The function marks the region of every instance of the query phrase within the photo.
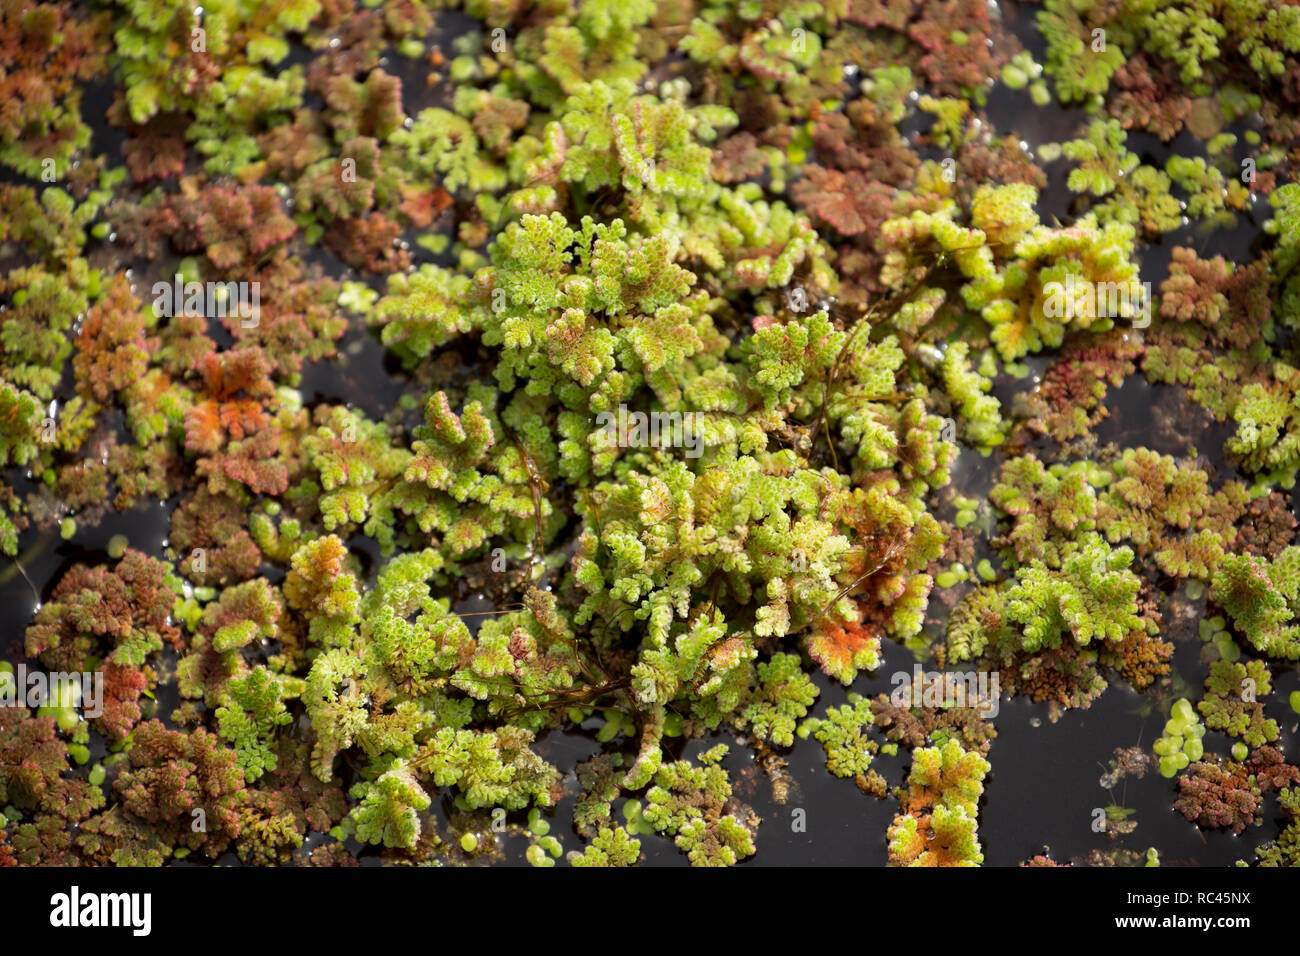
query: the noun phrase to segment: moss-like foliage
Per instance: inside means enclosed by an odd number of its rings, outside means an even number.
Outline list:
[[[964,664],[1059,716],[1122,680],[1172,718],[1154,746],[1188,820],[1238,830],[1263,817],[1259,797],[1294,785],[1285,723],[1258,701],[1300,656],[1300,551],[1285,495],[1300,470],[1300,185],[1300,7],[1257,0],[1053,1],[1018,19],[981,0],[692,1],[110,0],[92,5],[0,0],[0,553],[0,586],[17,628],[4,642],[33,668],[84,673],[103,683],[99,702],[64,690],[36,712],[0,712],[0,864],[157,865],[190,857],[255,864],[479,864],[523,857],[534,865],[631,866],[673,842],[693,865],[735,865],[763,852],[758,806],[799,794],[791,750],[822,747],[828,772],[880,798],[900,748],[912,754],[899,817],[881,842],[894,864],[974,865],[993,720],[978,706],[934,703],[935,677],[918,678],[913,702],[863,692],[904,649],[947,673]],[[1174,643],[1204,609],[1203,672],[1174,674]],[[1260,858],[1290,860],[1293,822]],[[1206,732],[1233,737],[1232,759],[1206,751]],[[558,738],[595,736],[585,759]],[[575,833],[549,832],[571,803]]]
[[[699,755],[699,766],[685,760],[665,764],[655,773],[653,785],[647,793],[644,817],[656,830],[670,835],[695,865],[715,866],[730,865],[755,853],[752,836],[744,820],[731,813],[723,813],[732,792],[727,774],[719,764],[728,751],[724,744]]]
[[[950,739],[941,747],[916,749],[907,789],[902,798],[903,810],[888,831],[890,865],[931,867],[952,866],[979,866],[984,858],[977,834],[978,803],[983,791],[983,780],[991,765],[978,754],[967,751],[955,740]]]
[[[870,791],[883,787],[883,781],[870,767],[873,757],[878,752],[879,744],[866,735],[873,722],[871,701],[856,694],[850,694],[846,706],[828,708],[825,718],[808,721],[800,730],[801,736],[809,732],[825,749],[827,769],[837,777],[852,778],[863,790]]]
[[[1290,547],[1271,562],[1248,555],[1227,555],[1214,576],[1211,596],[1225,610],[1237,631],[1260,653],[1287,660],[1300,660],[1300,630],[1294,622],[1299,581],[1296,576],[1300,548]]]

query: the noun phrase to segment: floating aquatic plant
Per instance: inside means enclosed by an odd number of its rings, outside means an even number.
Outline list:
[[[466,3],[118,0],[85,12],[65,3],[0,1],[0,254],[0,553],[0,586],[35,591],[14,643],[32,666],[101,680],[102,708],[63,688],[34,708],[0,709],[0,865],[157,865],[181,859],[353,866],[359,854],[416,864],[497,862],[518,851],[532,866],[630,866],[673,844],[693,865],[735,865],[763,852],[766,806],[795,800],[789,750],[820,745],[828,772],[879,798],[899,783],[891,757],[911,755],[896,818],[874,845],[892,865],[979,865],[980,801],[996,755],[994,701],[936,702],[947,668],[968,664],[1059,719],[1122,680],[1168,718],[1162,737],[1117,760],[1107,779],[1141,781],[1153,751],[1186,819],[1235,832],[1266,819],[1262,795],[1276,793],[1284,821],[1258,862],[1295,863],[1293,733],[1266,698],[1300,656],[1300,550],[1286,496],[1300,470],[1300,185],[1300,7],[1247,0],[1120,4],[1048,0],[1020,35],[985,1]],[[1052,142],[992,123],[987,98],[1049,111],[1053,97],[1082,108]],[[1115,395],[1151,383],[1160,414],[1177,394],[1181,418],[1132,437]],[[900,646],[936,661],[898,698],[867,689]],[[1116,803],[1102,863],[1159,863],[1157,848],[1120,846],[1133,823]],[[1218,255],[1202,239],[1264,220],[1262,242]],[[1175,673],[1175,645],[1200,624],[1202,673]],[[49,582],[31,577],[54,545],[74,556]],[[168,539],[139,541],[137,517],[158,513]],[[595,737],[580,761],[554,743],[559,734]],[[1041,65],[1022,41],[1036,28],[1046,43]],[[1146,133],[1179,147],[1153,157]],[[1173,247],[1163,276],[1152,242]],[[573,832],[551,828],[568,805]]]

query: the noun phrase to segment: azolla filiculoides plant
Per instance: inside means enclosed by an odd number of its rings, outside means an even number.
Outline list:
[[[999,760],[997,723],[1032,720],[1039,740],[1086,708],[1115,721],[1117,755],[1102,783],[1167,789],[1168,804],[1202,829],[1266,828],[1228,862],[1298,865],[1295,665],[1300,658],[1300,553],[1290,495],[1300,464],[1300,125],[1300,5],[1247,0],[1138,4],[1053,0],[1015,19],[984,0],[736,4],[733,0],[518,2],[116,0],[96,5],[0,0],[0,312],[0,580],[11,615],[0,696],[0,865],[160,865],[179,860],[354,866],[361,855],[398,863],[626,866],[676,853],[710,867],[763,857],[765,831],[789,828],[818,853],[812,818],[892,802],[861,863],[920,867],[1055,861],[986,854],[980,819]],[[1088,825],[1098,844],[1074,863],[1156,864],[1200,851],[1143,843],[1145,816],[1113,798]],[[802,747],[844,780],[844,809],[804,806],[787,758]]]

